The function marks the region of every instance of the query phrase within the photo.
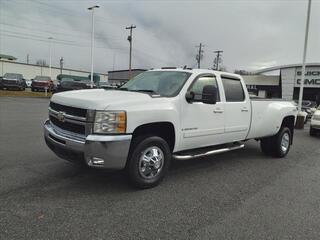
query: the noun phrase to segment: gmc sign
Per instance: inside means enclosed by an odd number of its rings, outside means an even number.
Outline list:
[[[314,88],[320,88],[320,72],[319,67],[313,67],[315,68],[310,68],[306,70],[305,75],[304,85],[305,87]],[[296,87],[300,86],[301,80],[301,68],[298,70],[296,70],[295,82],[294,83],[295,87]]]

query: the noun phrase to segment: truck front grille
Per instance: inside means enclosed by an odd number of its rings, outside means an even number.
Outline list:
[[[74,133],[78,134],[85,135],[85,125],[81,125],[74,123],[68,122],[64,122],[60,121],[55,117],[51,115],[50,114],[49,118],[52,124],[64,130]]]
[[[82,135],[86,135],[87,115],[87,110],[85,109],[67,106],[59,104],[52,102],[50,102],[49,111],[49,118],[52,124],[57,127],[68,132]]]
[[[87,111],[86,109],[79,108],[67,106],[59,104],[52,102],[50,102],[50,108],[56,111],[61,111],[67,114],[80,117],[86,117]]]
[[[15,85],[19,82],[18,81],[14,80],[4,80],[3,78],[2,82],[3,84],[8,85]]]

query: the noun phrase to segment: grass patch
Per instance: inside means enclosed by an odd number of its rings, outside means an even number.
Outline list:
[[[4,90],[0,90],[0,97],[45,97],[50,98],[52,95],[52,93],[47,93],[47,95],[46,97],[44,92],[38,92],[24,91],[20,91]]]

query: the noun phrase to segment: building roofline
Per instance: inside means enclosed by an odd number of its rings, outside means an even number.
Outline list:
[[[285,65],[274,66],[270,67],[261,69],[255,71],[251,71],[251,73],[255,74],[259,74],[272,71],[277,70],[278,70],[286,68],[291,68],[300,67],[303,65],[301,64],[287,64]],[[307,67],[320,66],[320,63],[306,63],[306,65]]]
[[[11,55],[4,54],[0,54],[0,59],[4,58],[5,59],[12,61],[18,60],[17,59],[17,58]]]
[[[13,64],[17,64],[29,66],[41,67],[41,66],[40,65],[32,64],[23,63],[14,61],[13,63],[13,61],[9,61],[0,59],[0,62],[5,62]],[[73,71],[85,73],[91,74],[91,72],[87,71],[80,70],[76,69],[64,68],[62,69],[68,71]],[[104,75],[108,75],[108,73],[104,73],[94,72],[94,74]],[[52,66],[51,68],[54,69],[56,69],[61,70],[59,69],[61,68]],[[49,66],[42,66],[42,67],[47,68],[49,68]]]

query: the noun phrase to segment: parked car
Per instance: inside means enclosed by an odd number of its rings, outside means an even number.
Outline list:
[[[320,105],[314,113],[311,119],[310,128],[310,136],[314,136],[318,133],[320,133]]]
[[[57,85],[55,89],[55,92],[60,92],[74,90],[86,89],[90,89],[91,87],[91,83],[89,78],[81,77],[77,78],[65,77],[58,81]],[[94,88],[96,88],[96,84],[94,82],[93,87]]]
[[[22,74],[14,73],[5,73],[1,81],[1,88],[6,89],[17,89],[23,91],[25,90],[26,84]]]
[[[171,159],[184,160],[240,149],[244,147],[244,142],[250,139],[260,140],[260,145],[263,153],[270,156],[280,158],[285,157],[288,153],[292,142],[297,111],[296,107],[292,103],[281,100],[250,99],[245,83],[240,75],[210,70],[193,69],[160,69],[147,71],[135,77],[118,89],[99,89],[72,91],[54,94],[49,105],[49,118],[44,125],[44,134],[47,145],[57,156],[73,162],[84,163],[90,167],[112,169],[126,169],[131,183],[140,188],[146,188],[155,186],[161,181],[167,172]]]
[[[44,91],[46,90],[50,92],[51,91],[54,89],[54,85],[52,79],[51,81],[51,77],[47,76],[37,76],[32,80],[31,89],[33,91]]]
[[[25,80],[26,84],[26,88],[31,88],[32,80],[25,79],[27,80]]]
[[[314,112],[313,110],[316,106],[316,102],[311,101],[307,100],[303,100],[302,103],[302,105],[301,110],[307,113],[307,118],[305,120],[306,123],[309,119],[311,119],[312,116]],[[295,100],[296,106],[298,106],[298,102],[299,101]]]
[[[100,83],[99,87],[101,88],[108,89],[112,89],[117,88],[119,87],[114,84],[111,84],[107,82],[100,82]]]

